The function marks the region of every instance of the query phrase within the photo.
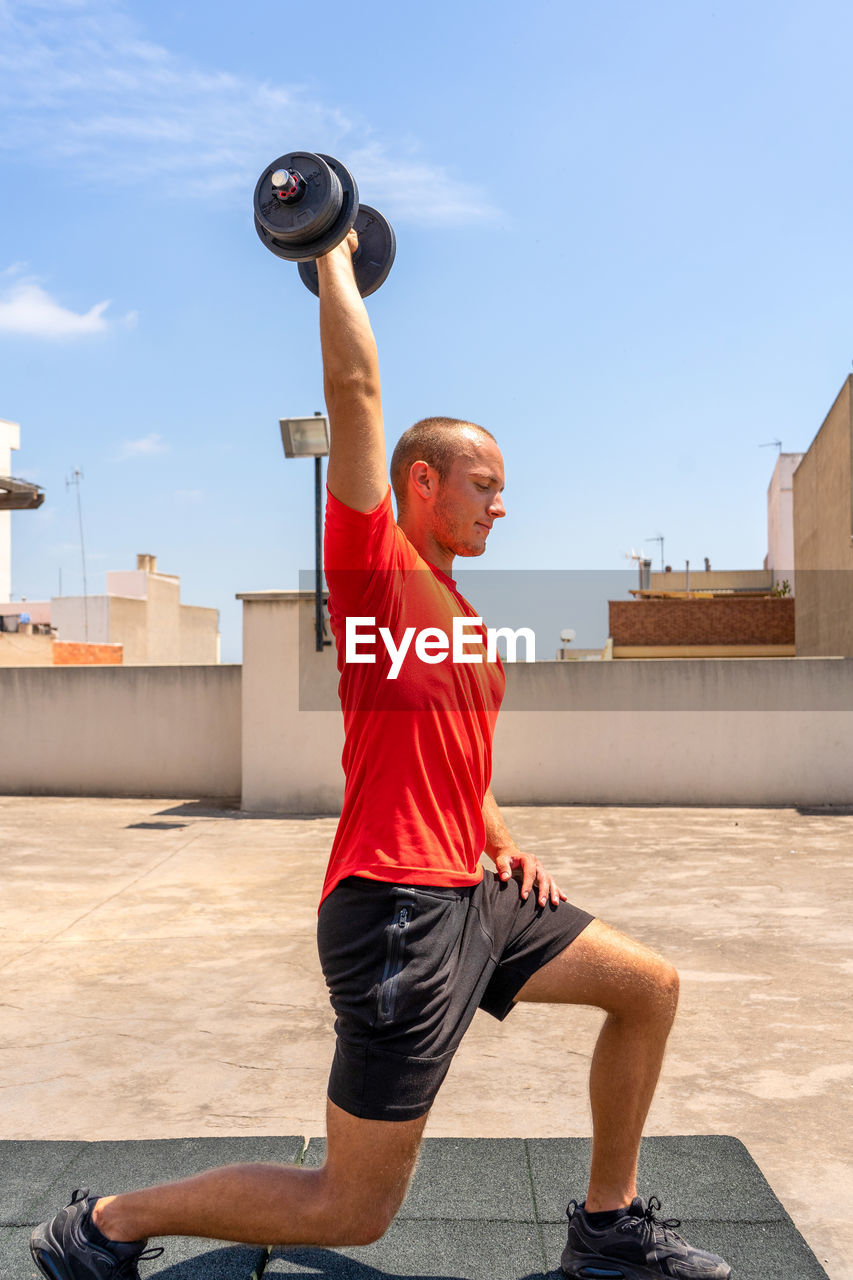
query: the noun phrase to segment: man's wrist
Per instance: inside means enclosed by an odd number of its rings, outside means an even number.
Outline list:
[[[515,842],[510,839],[506,842],[499,845],[487,844],[485,850],[489,857],[494,861],[503,854],[516,855],[519,851]]]
[[[318,276],[323,275],[343,273],[345,277],[355,279],[354,265],[352,255],[345,241],[325,254],[316,259]]]

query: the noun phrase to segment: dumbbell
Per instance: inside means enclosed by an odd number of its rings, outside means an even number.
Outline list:
[[[387,277],[395,258],[396,242],[393,230],[382,214],[366,205],[360,205],[356,183],[346,166],[331,156],[306,152],[292,152],[279,157],[266,168],[257,182],[254,195],[254,216],[256,231],[266,247],[278,257],[298,262],[300,278],[313,293],[319,294],[316,258],[330,251],[354,228],[360,243],[353,259],[356,283],[363,298],[377,290]]]

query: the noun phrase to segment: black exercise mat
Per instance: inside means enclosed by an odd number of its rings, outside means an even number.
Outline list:
[[[399,1276],[414,1280],[539,1280],[557,1267],[566,1237],[566,1200],[583,1196],[590,1147],[585,1139],[426,1139],[408,1197],[394,1225],[376,1245],[336,1250],[313,1248],[267,1249],[186,1238],[165,1240],[163,1257],[140,1266],[143,1280],[268,1280],[302,1276],[304,1280],[383,1280]],[[124,1190],[191,1175],[213,1166],[244,1161],[320,1164],[325,1143],[293,1137],[252,1137],[123,1142],[0,1142],[0,1277],[4,1280],[40,1280],[27,1249],[30,1230],[66,1202],[73,1187],[87,1184],[94,1192]],[[729,1259],[735,1280],[826,1280],[826,1275],[746,1149],[735,1138],[719,1136],[680,1136],[645,1139],[640,1164],[640,1194],[659,1196],[663,1217],[680,1217],[686,1238]]]
[[[305,1280],[374,1280],[396,1276],[424,1280],[521,1280],[557,1270],[566,1238],[566,1202],[584,1196],[589,1160],[589,1141],[581,1138],[559,1139],[426,1139],[407,1199],[391,1230],[376,1244],[336,1251],[313,1249],[273,1250],[264,1277],[301,1277]],[[698,1246],[719,1253],[732,1264],[734,1280],[826,1280],[826,1275],[743,1144],[731,1136],[685,1136],[644,1139],[639,1168],[640,1194],[657,1196],[662,1205],[661,1216],[680,1218],[685,1237]],[[326,1148],[323,1141],[311,1139],[304,1162],[320,1164]]]
[[[268,1137],[264,1136],[103,1142],[2,1142],[0,1150],[0,1280],[44,1280],[28,1253],[31,1229],[68,1202],[75,1187],[89,1187],[93,1194],[139,1189],[150,1184],[185,1178],[220,1165],[242,1162],[298,1163],[306,1143],[302,1137]],[[141,1276],[159,1280],[250,1280],[261,1275],[268,1257],[268,1249],[259,1246],[225,1245],[220,1241],[174,1237],[164,1242],[164,1254],[158,1259],[140,1264]]]

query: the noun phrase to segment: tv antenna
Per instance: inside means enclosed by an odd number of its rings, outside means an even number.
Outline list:
[[[647,541],[656,541],[660,543],[661,563],[661,571],[664,571],[665,566],[664,561],[664,535],[658,535],[644,539]]]
[[[84,637],[88,644],[88,624],[87,585],[86,564],[81,500],[80,481],[85,477],[79,468],[75,468],[70,476],[66,480],[66,488],[75,487],[78,516],[83,582],[84,622]]]
[[[762,443],[757,447],[777,447],[779,454],[781,454],[782,450],[782,441],[778,439],[774,439],[773,441]]]

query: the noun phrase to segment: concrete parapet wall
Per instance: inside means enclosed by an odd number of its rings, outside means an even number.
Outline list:
[[[774,586],[772,570],[768,569],[756,570],[700,570],[695,566],[688,572],[684,570],[672,570],[668,572],[650,572],[650,588],[654,591],[678,591],[689,590],[718,591],[725,590],[769,592]],[[793,555],[788,563],[793,563]]]
[[[507,696],[498,722],[492,787],[501,803],[732,805],[853,805],[853,659],[745,659],[622,661],[618,663],[521,663],[507,667]],[[313,597],[310,593],[272,592],[244,596],[243,808],[284,812],[335,812],[343,796],[342,718],[333,708],[337,676],[334,650],[318,654],[313,650]]]
[[[239,666],[173,667],[79,667],[13,668],[0,671],[0,794],[36,794],[108,796],[233,797],[240,795],[240,724],[241,670]]]
[[[507,695],[496,732],[493,790],[501,803],[558,803],[696,805],[853,805],[853,778],[848,761],[853,747],[853,660],[775,659],[703,660],[678,659],[597,664],[546,664],[508,669]]]
[[[501,803],[721,805],[853,805],[853,659],[746,659],[523,663],[507,666],[507,694],[495,738],[493,789]],[[266,592],[244,596],[244,666],[194,666],[111,668],[14,668],[0,671],[0,791],[5,794],[239,796],[245,810],[287,813],[335,813],[343,796],[343,721],[335,699],[338,676],[333,648],[315,652],[312,593]]]
[[[314,593],[291,591],[272,591],[243,594],[243,760],[242,805],[245,810],[292,813],[335,813],[341,808],[344,782],[341,760],[344,739],[342,719],[336,696],[338,675],[332,646],[317,654],[314,648]],[[299,703],[330,708],[303,711]]]

